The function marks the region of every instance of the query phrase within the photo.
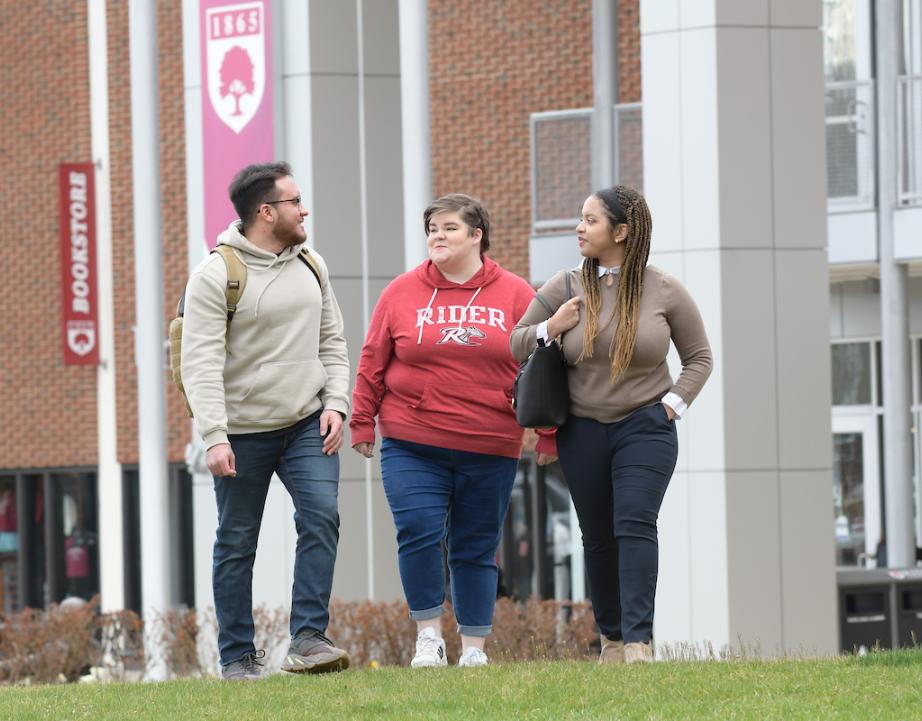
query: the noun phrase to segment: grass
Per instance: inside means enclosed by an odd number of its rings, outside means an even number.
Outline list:
[[[188,679],[156,684],[115,684],[0,688],[0,719],[12,721],[101,721],[110,719],[180,721],[267,719],[302,721],[313,719],[367,719],[375,721],[418,719],[708,719],[732,720],[859,719],[922,719],[922,648],[824,660],[664,662],[642,667],[603,667],[587,662],[544,662],[499,665],[476,669],[401,669],[355,670],[328,676],[275,675],[257,682],[228,683],[210,679]]]

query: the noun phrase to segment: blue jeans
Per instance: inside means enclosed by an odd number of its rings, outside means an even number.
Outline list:
[[[213,561],[213,591],[219,631],[218,638],[221,663],[226,665],[255,650],[252,608],[252,574],[264,506],[273,472],[278,474],[294,502],[297,537],[290,628],[293,637],[303,630],[325,631],[329,617],[328,609],[339,534],[338,497],[339,455],[323,455],[318,412],[287,428],[261,433],[229,435],[229,440],[235,456],[237,475],[213,478],[219,514]]]
[[[517,460],[500,456],[461,451],[384,438],[381,453],[383,484],[397,529],[399,571],[412,618],[417,621],[437,618],[444,612],[445,578],[442,544],[447,535],[452,598],[460,633],[470,636],[490,635],[497,588],[498,575],[495,556],[516,473]]]
[[[678,447],[676,429],[661,403],[639,408],[622,421],[608,423],[572,416],[557,431],[557,446],[560,462],[579,519],[594,614],[601,633],[613,640],[622,639],[626,642],[649,642],[652,638],[655,593],[658,573],[658,546],[657,523],[659,509],[676,463]]]

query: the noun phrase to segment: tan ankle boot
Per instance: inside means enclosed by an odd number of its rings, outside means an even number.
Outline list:
[[[602,634],[600,637],[601,643],[601,651],[599,659],[599,664],[611,664],[624,663],[625,659],[625,654],[624,652],[625,646],[622,640],[611,640]]]
[[[652,643],[634,642],[624,644],[623,651],[625,663],[651,663],[653,660],[653,652]]]

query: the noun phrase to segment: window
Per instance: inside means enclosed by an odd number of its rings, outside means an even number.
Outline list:
[[[832,344],[832,389],[833,405],[868,405],[872,403],[871,382],[871,342],[853,342]]]

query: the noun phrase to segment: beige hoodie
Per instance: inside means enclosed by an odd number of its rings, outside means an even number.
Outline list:
[[[296,258],[302,246],[289,247],[279,255],[261,249],[243,237],[236,222],[218,237],[218,244],[230,245],[247,268],[247,281],[235,315],[226,334],[226,266],[219,254],[210,254],[196,267],[187,284],[182,341],[182,377],[197,427],[208,448],[227,441],[227,434],[263,432],[287,427],[322,408],[348,413],[350,372],[341,313],[330,284],[328,270],[320,255],[310,251],[320,269],[323,291],[309,268]]]

